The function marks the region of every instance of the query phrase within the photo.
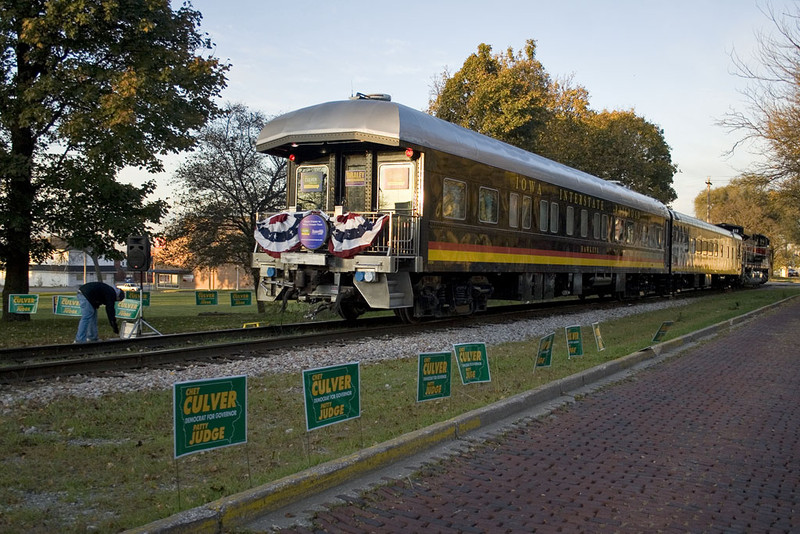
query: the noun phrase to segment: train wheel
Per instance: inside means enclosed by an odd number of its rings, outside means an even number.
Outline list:
[[[414,316],[414,307],[409,307],[405,308],[395,308],[394,312],[397,317],[400,318],[403,323],[408,324],[415,324],[420,322],[420,319]]]
[[[352,296],[346,296],[338,301],[336,304],[336,311],[339,316],[349,322],[353,322],[366,311],[365,306]]]

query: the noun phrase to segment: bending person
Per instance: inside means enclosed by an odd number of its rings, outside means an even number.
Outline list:
[[[77,297],[80,303],[81,317],[74,343],[83,343],[87,341],[98,341],[97,309],[104,304],[111,327],[115,334],[119,334],[115,312],[115,302],[124,300],[125,292],[102,282],[90,282],[79,287]]]

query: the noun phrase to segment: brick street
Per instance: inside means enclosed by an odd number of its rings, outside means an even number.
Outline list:
[[[528,419],[472,449],[426,467],[411,476],[368,491],[360,497],[317,514],[312,528],[298,527],[281,532],[725,532],[800,532],[800,409],[800,301],[795,301],[673,358],[587,396],[540,419]]]

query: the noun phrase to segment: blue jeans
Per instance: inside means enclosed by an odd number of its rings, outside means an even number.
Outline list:
[[[77,296],[80,303],[81,313],[81,318],[78,327],[78,331],[75,338],[75,342],[80,343],[88,341],[98,341],[97,309],[93,307],[82,293],[78,291]]]

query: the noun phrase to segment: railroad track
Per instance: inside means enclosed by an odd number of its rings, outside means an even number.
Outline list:
[[[268,351],[301,346],[305,347],[362,338],[452,327],[453,325],[478,324],[489,321],[510,320],[516,317],[528,318],[565,311],[571,308],[582,309],[588,305],[575,300],[523,305],[497,306],[475,316],[424,322],[413,325],[403,324],[393,317],[361,318],[355,326],[341,321],[330,321],[281,325],[252,328],[139,337],[127,340],[113,340],[95,343],[39,346],[9,349],[0,349],[0,383],[12,383],[169,365],[185,362],[248,357],[260,357]],[[609,308],[629,305],[631,302],[601,301],[592,299],[591,306]]]

